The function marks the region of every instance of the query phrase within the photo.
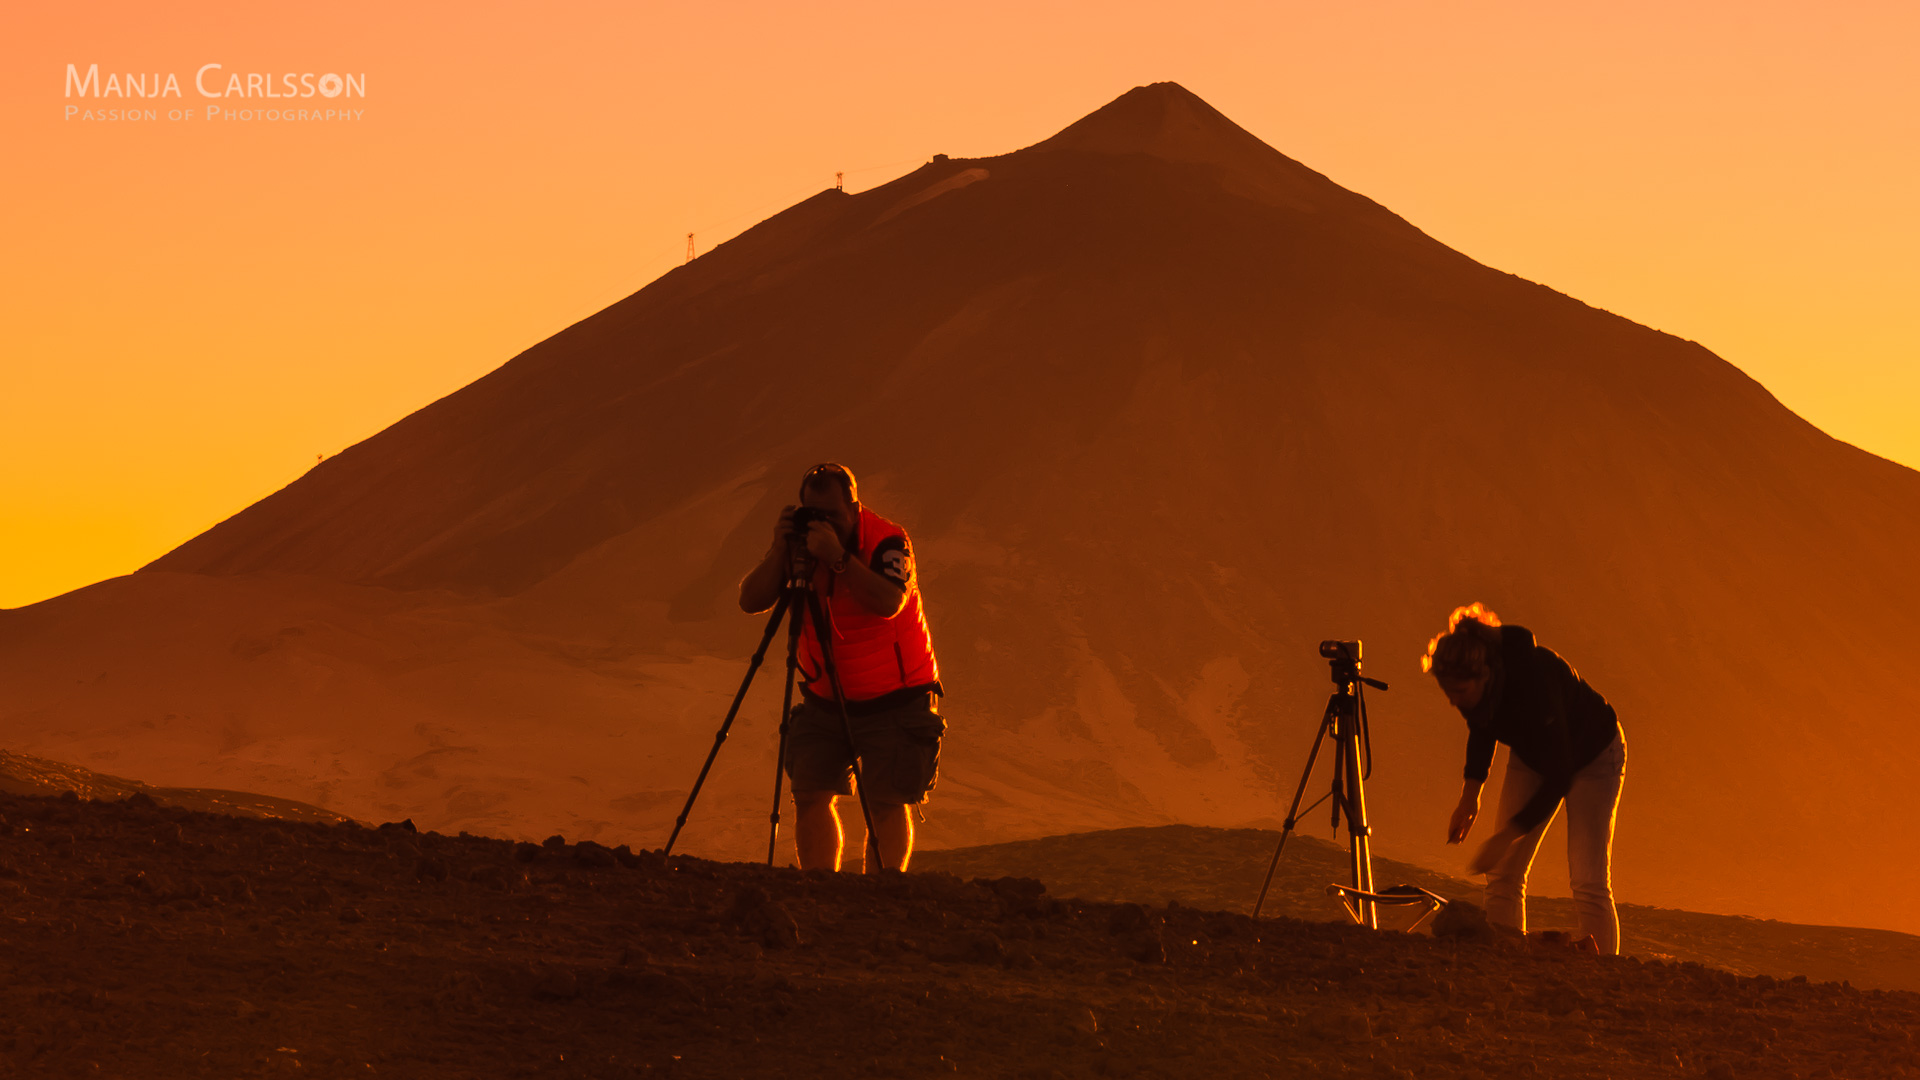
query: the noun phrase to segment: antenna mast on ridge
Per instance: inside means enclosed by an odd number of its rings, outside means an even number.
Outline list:
[[[843,184],[844,172],[836,172],[836,181],[835,190],[840,191],[844,190]]]
[[[686,262],[690,262],[694,260],[696,256],[694,234],[690,231],[687,236]]]

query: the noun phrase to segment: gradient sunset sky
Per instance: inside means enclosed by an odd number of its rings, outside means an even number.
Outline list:
[[[1920,84],[1912,74],[1920,5],[1773,3],[1050,3],[900,4],[342,3],[320,5],[79,3],[8,7],[0,50],[6,258],[0,265],[0,608],[27,604],[133,569],[298,477],[304,470],[637,289],[681,261],[690,230],[702,251],[835,180],[859,191],[911,170],[933,154],[990,155],[1034,143],[1138,84],[1174,79],[1286,154],[1370,197],[1474,259],[1711,348],[1830,434],[1920,468]],[[210,62],[229,73],[365,75],[365,98],[212,101],[194,90],[194,72]],[[177,77],[183,98],[83,100],[64,96],[67,67]],[[357,120],[289,122],[207,119],[205,109],[282,107],[363,109]],[[90,122],[66,116],[66,106],[157,108],[155,122]]]

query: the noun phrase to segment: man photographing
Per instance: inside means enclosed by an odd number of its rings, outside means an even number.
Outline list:
[[[852,793],[851,777],[856,753],[882,865],[905,871],[912,853],[913,831],[909,805],[924,802],[937,779],[939,743],[946,726],[933,701],[942,692],[907,533],[860,504],[856,479],[846,467],[828,462],[809,470],[800,481],[799,504],[781,510],[768,553],[740,584],[740,606],[749,614],[767,611],[779,600],[793,557],[810,561],[813,586],[827,615],[834,666],[852,729],[852,748],[812,619],[805,619],[799,654],[802,701],[790,715],[785,765],[797,811],[796,842],[801,869],[839,869],[844,839],[836,798]]]

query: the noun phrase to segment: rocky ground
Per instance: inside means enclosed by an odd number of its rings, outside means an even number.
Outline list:
[[[1029,876],[1042,879],[1055,894],[1093,899],[1164,904],[1169,901],[1212,910],[1251,912],[1279,834],[1270,830],[1162,826],[1113,830],[925,853],[916,857],[915,869],[947,871],[962,876]],[[1838,926],[1814,926],[1734,915],[1718,915],[1624,903],[1619,906],[1623,951],[1647,959],[1694,961],[1743,975],[1804,976],[1815,981],[1847,981],[1860,988],[1920,990],[1920,937],[1891,931]],[[1350,880],[1345,849],[1313,835],[1291,836],[1264,911],[1313,921],[1341,918],[1341,908],[1324,891],[1326,883]],[[1374,859],[1377,885],[1412,884],[1446,897],[1480,901],[1481,885],[1394,860]],[[1528,903],[1529,929],[1574,929],[1578,921],[1570,898],[1533,896]]]
[[[551,841],[546,846],[309,822],[278,822],[162,807],[143,795],[111,802],[0,796],[0,1076],[299,1076],[868,1076],[1849,1077],[1920,1076],[1920,995],[1735,975],[1694,964],[1591,957],[1462,925],[1446,938],[1370,932],[1344,925],[1053,897],[1030,878],[966,880],[941,872],[865,876],[812,874]]]

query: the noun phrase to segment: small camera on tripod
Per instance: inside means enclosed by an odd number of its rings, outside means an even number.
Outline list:
[[[1319,646],[1319,652],[1322,657],[1336,662],[1357,664],[1361,661],[1362,645],[1361,641],[1323,640]]]

